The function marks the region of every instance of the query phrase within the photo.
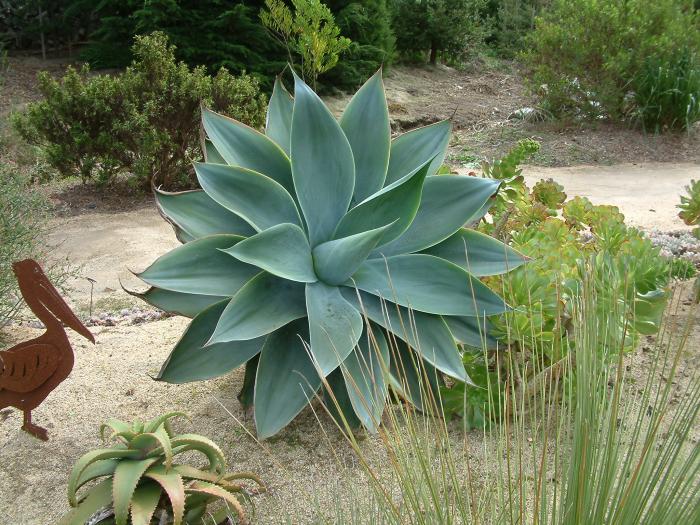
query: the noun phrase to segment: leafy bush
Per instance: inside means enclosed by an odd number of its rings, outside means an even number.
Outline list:
[[[393,3],[392,24],[396,38],[397,51],[408,58],[419,56],[424,61],[426,56],[431,64],[435,64],[439,53],[449,60],[459,60],[481,47],[488,31],[482,16],[488,0],[397,0]]]
[[[437,383],[444,374],[468,382],[455,341],[480,341],[479,316],[500,313],[506,308],[501,298],[482,284],[478,277],[502,273],[525,262],[520,255],[496,240],[462,227],[480,214],[500,184],[487,179],[453,175],[434,176],[445,155],[451,128],[449,120],[417,129],[391,140],[388,110],[379,71],[356,93],[338,122],[314,92],[295,75],[295,98],[287,94],[278,78],[268,109],[266,136],[208,110],[203,113],[204,128],[220,163],[194,164],[203,191],[156,195],[159,206],[185,244],[162,256],[138,276],[152,287],[140,297],[161,309],[194,317],[160,372],[159,379],[179,383],[217,376],[246,363],[245,379],[240,398],[244,404],[253,404],[258,435],[266,438],[278,432],[305,407],[321,386],[332,389],[344,422],[377,430],[389,387],[418,406],[416,365]],[[400,340],[400,360],[389,357],[387,339]],[[401,316],[415,323],[415,329],[400,322]],[[371,350],[373,341],[383,350],[377,354]]]
[[[540,93],[548,110],[558,115],[566,114],[609,118],[619,120],[627,118],[639,120],[649,127],[660,128],[664,126],[684,128],[698,118],[697,101],[700,96],[698,79],[700,40],[700,19],[690,0],[660,0],[654,3],[643,0],[556,0],[537,20],[536,29],[528,38],[529,50],[524,56],[530,67],[533,87]]]
[[[226,461],[219,447],[206,437],[195,434],[178,434],[173,431],[170,420],[184,413],[170,413],[147,422],[137,421],[130,424],[112,418],[100,427],[103,440],[105,430],[112,430],[110,438],[117,442],[114,446],[89,452],[82,456],[73,467],[68,484],[68,500],[73,509],[61,520],[59,525],[82,525],[87,522],[106,525],[167,524],[173,525],[203,523],[222,525],[228,523],[229,507],[234,510],[240,523],[247,522],[238,494],[248,495],[240,480],[252,481],[258,485],[258,490],[265,490],[262,482],[252,473],[226,473]],[[186,464],[174,463],[175,456],[193,451],[201,453],[210,463],[205,470]],[[227,505],[214,512],[208,507],[220,500]],[[90,486],[79,497],[78,492],[83,486]]]
[[[155,33],[149,36],[137,37],[133,50],[136,59],[122,75],[90,75],[87,66],[79,71],[71,68],[59,82],[46,73],[39,75],[39,89],[46,99],[30,104],[25,112],[14,115],[14,124],[20,135],[30,143],[41,146],[49,163],[64,177],[79,175],[85,181],[92,179],[104,184],[118,174],[128,174],[135,185],[148,189],[151,182],[171,188],[192,185],[193,175],[190,164],[192,158],[200,158],[197,124],[200,105],[205,104],[256,127],[264,122],[265,97],[260,94],[257,80],[248,76],[235,77],[222,68],[214,78],[208,77],[202,67],[191,70],[183,63],[175,63],[173,46],[169,46],[166,35]]]
[[[681,202],[678,206],[681,210],[679,216],[688,226],[696,226],[693,231],[693,234],[700,239],[700,180],[691,180],[690,184],[685,189],[687,194],[681,196]],[[695,283],[695,301],[700,303],[700,277],[698,277]],[[688,273],[687,277],[693,276]]]

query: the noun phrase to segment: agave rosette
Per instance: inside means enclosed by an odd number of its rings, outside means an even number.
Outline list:
[[[443,121],[391,138],[388,111],[380,71],[356,93],[338,120],[302,80],[295,76],[294,98],[277,79],[269,105],[265,134],[211,111],[203,110],[207,162],[194,164],[201,190],[156,194],[161,213],[171,222],[183,244],[157,260],[138,276],[152,287],[140,297],[159,308],[194,318],[157,377],[176,383],[212,378],[246,363],[242,402],[253,405],[258,436],[272,436],[292,420],[317,392],[326,376],[347,416],[371,430],[377,429],[389,384],[410,399],[405,379],[388,353],[387,336],[403,342],[402,353],[428,370],[468,382],[457,343],[481,346],[482,335],[477,318],[501,313],[507,308],[502,299],[482,283],[478,277],[502,273],[525,262],[523,257],[497,240],[463,226],[483,216],[500,183],[492,180],[458,175],[435,175],[445,156],[451,129],[451,121]]]

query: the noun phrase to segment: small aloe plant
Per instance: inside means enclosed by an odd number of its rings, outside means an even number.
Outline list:
[[[131,424],[112,419],[102,425],[101,434],[104,441],[106,429],[112,431],[110,438],[116,442],[112,447],[90,451],[82,456],[73,467],[68,483],[68,498],[73,510],[63,517],[59,525],[111,524],[120,525],[145,525],[165,523],[175,525],[214,524],[230,523],[227,519],[232,508],[241,523],[246,521],[245,512],[236,494],[249,494],[239,480],[253,481],[258,486],[254,491],[259,492],[265,489],[258,477],[251,473],[226,473],[225,459],[219,447],[208,438],[195,434],[174,434],[170,424],[171,418],[185,414],[175,412],[164,415],[149,422],[136,421]],[[174,462],[176,456],[189,451],[201,452],[208,460],[208,467],[204,469]],[[224,506],[212,514],[208,507],[216,502],[223,502]],[[89,488],[80,490],[90,483]]]
[[[152,287],[139,297],[164,310],[194,318],[158,375],[160,380],[178,383],[214,378],[246,363],[244,386],[239,398],[246,405],[253,404],[257,433],[262,439],[278,432],[303,409],[324,383],[332,388],[348,420],[375,432],[381,418],[389,387],[416,405],[416,375],[389,354],[388,339],[399,341],[403,363],[416,363],[432,377],[443,374],[468,382],[457,343],[481,346],[484,316],[503,313],[507,305],[478,278],[503,273],[525,262],[524,257],[495,239],[463,226],[484,217],[501,181],[458,175],[437,175],[449,142],[451,123],[446,120],[391,138],[388,110],[380,71],[363,84],[338,121],[315,93],[296,74],[294,98],[277,78],[268,110],[265,134],[211,111],[203,110],[206,162],[194,164],[201,190],[178,193],[157,192],[158,206],[184,244],[159,258],[138,276]]]

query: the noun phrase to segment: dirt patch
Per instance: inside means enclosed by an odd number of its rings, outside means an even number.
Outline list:
[[[14,109],[20,109],[25,103],[40,99],[36,86],[36,75],[41,71],[47,71],[53,76],[60,76],[64,73],[67,66],[73,62],[68,59],[50,59],[44,60],[34,57],[8,57],[7,69],[0,80],[0,90],[2,94],[0,98],[0,119]]]

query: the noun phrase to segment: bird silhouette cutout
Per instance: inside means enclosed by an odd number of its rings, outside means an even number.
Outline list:
[[[93,343],[95,338],[72,311],[49,280],[37,262],[29,259],[13,263],[13,269],[19,285],[21,293],[26,303],[46,328],[46,332],[38,337],[18,344],[8,350],[0,351],[0,409],[11,406],[23,411],[24,417],[22,429],[41,440],[48,440],[48,431],[32,422],[31,411],[41,404],[44,400],[71,372],[74,364],[74,354],[64,328],[63,323]]]

